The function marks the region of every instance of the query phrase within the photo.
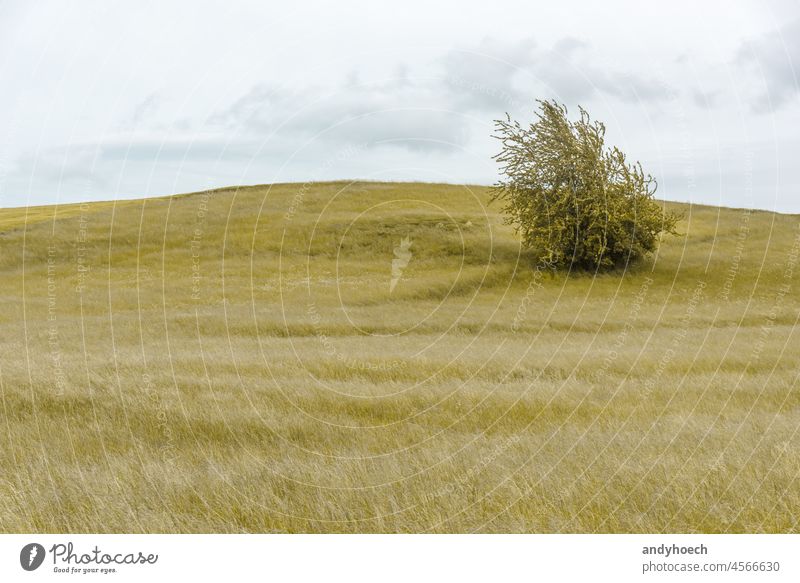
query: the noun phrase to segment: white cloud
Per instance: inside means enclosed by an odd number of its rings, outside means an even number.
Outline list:
[[[781,108],[791,101],[796,107],[800,101],[800,17],[766,34],[745,42],[737,54],[737,60],[747,66],[751,75],[752,83],[759,88],[752,100],[753,108],[760,112],[771,111]]]
[[[229,184],[329,178],[382,177],[492,183],[496,176],[491,122],[507,111],[524,122],[532,117],[535,98],[557,98],[572,108],[579,103],[608,125],[608,137],[660,178],[662,196],[723,204],[765,206],[800,211],[792,162],[800,153],[794,130],[800,119],[795,71],[800,49],[796,6],[780,3],[694,4],[685,0],[659,6],[619,1],[596,6],[567,0],[535,7],[523,1],[427,3],[415,0],[392,9],[347,2],[264,7],[260,2],[136,4],[86,1],[75,5],[12,3],[0,4],[0,170],[0,205],[167,194]],[[764,196],[741,189],[743,159],[751,160]],[[358,145],[358,155],[329,166],[323,160]]]

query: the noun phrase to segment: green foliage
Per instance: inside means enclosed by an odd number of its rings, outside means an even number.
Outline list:
[[[605,125],[592,119],[582,107],[578,121],[569,121],[566,107],[554,101],[538,101],[540,108],[535,122],[528,127],[510,119],[496,121],[496,138],[502,142],[502,151],[494,157],[500,164],[504,177],[497,185],[493,199],[504,199],[507,221],[515,226],[525,245],[542,251],[546,261],[555,266],[573,266],[586,269],[607,269],[625,265],[655,250],[661,233],[674,233],[679,216],[666,212],[653,197],[656,187],[655,179],[644,173],[639,163],[628,164],[625,155],[616,147],[607,148],[604,144]]]

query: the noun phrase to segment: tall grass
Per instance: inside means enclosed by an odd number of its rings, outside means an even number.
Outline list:
[[[670,204],[685,213],[679,236],[665,238],[656,257],[625,272],[599,275],[542,271],[533,252],[523,250],[482,187],[421,184],[321,183],[308,187],[290,184],[224,190],[158,199],[0,212],[2,294],[0,369],[0,529],[7,532],[661,532],[796,532],[800,505],[798,301],[800,222],[794,215]],[[409,236],[411,255],[394,290],[389,291],[395,248]]]

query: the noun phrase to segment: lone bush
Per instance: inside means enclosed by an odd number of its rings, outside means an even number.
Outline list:
[[[496,138],[502,142],[502,151],[494,157],[500,164],[503,177],[496,185],[493,199],[503,199],[506,204],[507,221],[515,226],[525,246],[541,250],[545,261],[556,267],[573,266],[584,269],[601,270],[624,266],[655,251],[661,233],[674,233],[679,216],[666,212],[653,197],[657,185],[652,176],[644,174],[640,163],[628,164],[625,155],[616,147],[606,148],[604,144],[605,125],[593,120],[582,107],[578,121],[569,121],[566,107],[554,101],[539,101],[538,119],[527,128],[509,118],[496,121]]]

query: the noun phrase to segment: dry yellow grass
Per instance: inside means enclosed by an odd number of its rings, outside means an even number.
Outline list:
[[[0,214],[3,311],[0,359],[0,526],[4,532],[675,532],[796,532],[800,505],[798,299],[800,232],[798,216],[683,205],[682,236],[666,238],[656,258],[624,274],[545,274],[503,223],[485,188],[422,184],[322,183],[253,187],[166,198],[29,211],[9,208]]]

